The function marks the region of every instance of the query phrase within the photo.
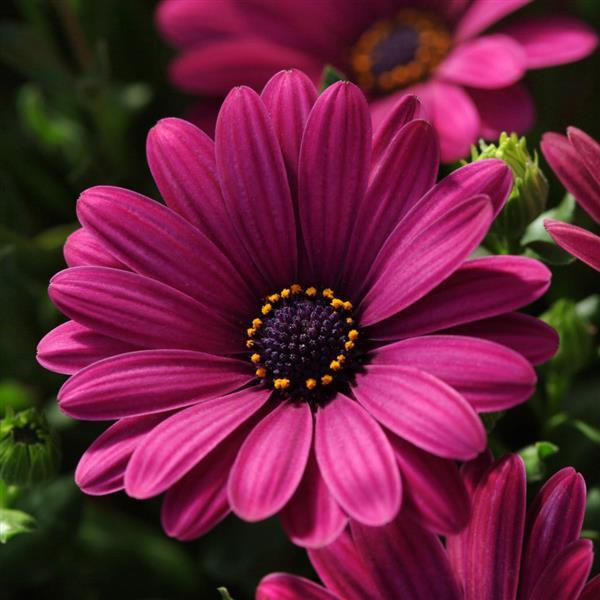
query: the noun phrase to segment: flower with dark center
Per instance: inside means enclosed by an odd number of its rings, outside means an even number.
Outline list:
[[[496,140],[503,131],[523,133],[534,123],[535,112],[532,98],[522,82],[526,71],[570,63],[590,55],[598,45],[596,31],[576,19],[563,15],[523,17],[488,30],[532,0],[161,0],[155,17],[162,36],[180,52],[169,68],[172,83],[182,90],[202,96],[189,116],[206,130],[214,127],[219,101],[233,86],[244,84],[259,90],[277,69],[302,68],[317,85],[325,66],[330,64],[360,86],[368,94],[374,125],[379,126],[402,95],[415,94],[422,100],[424,116],[431,120],[440,137],[443,162],[452,162],[467,155],[478,138]]]
[[[402,501],[427,528],[448,533],[463,527],[469,514],[468,498],[454,461],[473,458],[486,446],[485,432],[477,413],[502,410],[524,401],[533,391],[536,378],[531,365],[552,356],[558,343],[553,330],[533,317],[513,312],[542,295],[549,285],[550,271],[533,259],[507,256],[469,259],[512,190],[511,170],[498,160],[484,160],[461,168],[436,185],[440,153],[432,126],[415,118],[419,103],[413,96],[400,102],[387,125],[373,138],[367,100],[356,85],[339,82],[319,96],[308,76],[292,70],[275,75],[259,96],[249,88],[234,88],[220,110],[215,141],[184,120],[164,119],[151,130],[147,145],[150,168],[167,206],[118,187],[96,187],[83,192],[76,209],[82,227],[67,240],[65,254],[69,268],[52,277],[49,295],[70,320],[47,335],[39,344],[39,361],[52,370],[72,375],[59,392],[60,409],[78,419],[117,420],[83,455],[75,479],[86,493],[105,494],[124,489],[131,497],[146,498],[166,492],[162,523],[169,534],[184,540],[202,535],[232,511],[250,522],[280,513],[286,531],[297,544],[315,547],[336,539],[351,517],[367,525],[381,525],[396,517]]]

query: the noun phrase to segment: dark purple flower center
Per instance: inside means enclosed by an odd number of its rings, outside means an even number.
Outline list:
[[[262,316],[253,320],[252,325],[247,331],[248,335],[247,346],[250,351],[250,359],[256,366],[256,373],[265,383],[285,396],[300,398],[313,402],[330,395],[340,384],[346,382],[355,362],[357,341],[359,334],[352,316],[352,304],[336,297],[332,290],[326,289],[320,292],[314,287],[303,288],[296,284],[279,293],[268,296],[261,310]]]
[[[399,11],[393,18],[378,21],[364,32],[352,49],[351,61],[356,80],[366,92],[387,93],[407,86],[425,78],[445,57],[451,45],[451,36],[445,24],[433,15],[410,9]]]

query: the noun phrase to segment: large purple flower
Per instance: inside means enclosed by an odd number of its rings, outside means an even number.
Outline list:
[[[600,145],[588,135],[575,127],[570,127],[567,136],[551,132],[545,134],[541,144],[544,155],[561,182],[596,223],[600,224]],[[547,218],[545,227],[558,245],[596,270],[600,272],[600,236],[580,227]]]
[[[452,161],[468,154],[471,145],[480,137],[496,139],[502,131],[525,132],[534,120],[534,107],[528,92],[520,82],[528,69],[537,69],[571,62],[589,55],[597,45],[596,33],[578,20],[563,16],[525,18],[486,33],[489,27],[533,0],[162,0],[157,13],[157,24],[164,37],[181,52],[170,68],[171,81],[183,90],[205,96],[223,96],[234,85],[244,84],[260,89],[274,72],[282,68],[297,67],[307,72],[316,84],[325,64],[331,64],[340,69],[368,93],[375,125],[379,124],[403,94],[416,93],[423,101],[426,117],[432,122],[440,137],[443,161]],[[204,126],[214,120],[218,104],[206,98],[199,104],[195,116]]]
[[[554,331],[536,319],[513,311],[539,297],[549,286],[550,272],[540,263],[524,257],[496,256],[468,260],[512,189],[511,171],[495,159],[465,166],[436,185],[439,152],[434,131],[426,121],[412,119],[419,107],[412,96],[403,100],[374,139],[366,99],[355,85],[338,82],[318,98],[312,82],[301,72],[279,72],[259,96],[249,88],[233,89],[219,113],[215,142],[191,124],[177,119],[164,119],[149,133],[148,162],[167,207],[128,190],[100,186],[83,192],[76,209],[83,227],[69,238],[64,251],[70,268],[52,278],[49,295],[71,320],[46,336],[39,346],[39,362],[56,371],[73,375],[58,393],[61,410],[78,419],[117,420],[84,454],[75,477],[84,491],[99,495],[123,489],[137,499],[166,492],[162,522],[168,533],[184,540],[200,535],[232,511],[250,522],[281,512],[284,527],[295,542],[309,546],[325,545],[343,530],[349,517],[368,525],[381,525],[395,518],[404,495],[408,508],[430,528],[444,533],[460,530],[469,514],[468,498],[453,461],[473,459],[487,444],[478,412],[499,411],[524,401],[535,387],[532,365],[550,357],[558,346]]]
[[[592,541],[580,539],[586,497],[584,479],[571,468],[562,469],[543,486],[526,513],[526,485],[524,464],[518,456],[510,455],[484,469],[485,457],[463,467],[463,477],[472,497],[473,511],[468,526],[460,534],[449,536],[444,547],[437,536],[423,529],[407,515],[401,514],[393,523],[381,528],[374,528],[355,523],[330,546],[309,551],[311,561],[326,587],[322,587],[304,578],[282,573],[271,574],[261,581],[256,596],[258,600],[412,600],[597,600],[600,596],[600,576],[586,584],[593,562]]]

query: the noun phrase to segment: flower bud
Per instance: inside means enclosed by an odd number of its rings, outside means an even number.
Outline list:
[[[15,414],[9,409],[0,423],[0,479],[10,485],[28,485],[42,481],[52,475],[57,470],[59,459],[59,453],[55,437],[50,429],[45,416],[34,407]]]
[[[503,161],[511,168],[514,178],[513,188],[505,206],[494,222],[486,241],[487,245],[493,250],[502,253],[512,253],[519,250],[519,242],[529,224],[537,218],[545,209],[547,201],[549,188],[547,180],[539,167],[537,153],[531,156],[527,148],[527,142],[524,136],[520,138],[514,133],[510,135],[502,133],[497,144],[487,144],[481,140],[479,150],[472,148],[472,161],[490,158],[495,158]]]

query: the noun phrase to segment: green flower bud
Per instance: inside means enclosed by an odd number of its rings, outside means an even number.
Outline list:
[[[42,481],[55,473],[57,469],[59,460],[59,453],[55,437],[49,427],[45,416],[35,407],[15,414],[9,409],[0,423],[0,479],[11,485],[28,485]]]
[[[531,156],[527,148],[527,142],[524,136],[520,138],[514,133],[510,135],[502,133],[497,144],[487,144],[481,140],[479,150],[472,148],[472,161],[490,158],[495,158],[503,161],[511,168],[514,178],[513,188],[507,203],[494,222],[486,240],[486,245],[496,252],[503,253],[513,253],[519,251],[519,242],[529,224],[533,221],[545,210],[549,188],[547,180],[539,166],[537,153]]]

